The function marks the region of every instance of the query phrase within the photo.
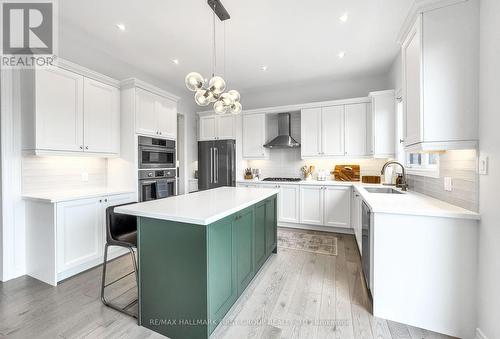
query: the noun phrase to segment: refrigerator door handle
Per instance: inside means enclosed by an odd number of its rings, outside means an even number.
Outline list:
[[[215,167],[215,183],[218,183],[219,175],[219,155],[218,148],[214,148]]]
[[[213,164],[214,163],[213,160],[213,149],[211,146],[210,151],[210,183],[213,183],[213,179],[214,175],[213,170],[214,169]]]

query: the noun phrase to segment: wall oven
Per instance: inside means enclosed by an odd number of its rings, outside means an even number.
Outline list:
[[[176,195],[176,169],[171,169],[167,170],[139,170],[139,198],[140,202],[153,200],[165,198]]]
[[[139,136],[138,144],[139,156],[138,154],[139,162],[139,169],[175,168],[176,164],[175,141],[171,140],[159,139],[143,136]]]

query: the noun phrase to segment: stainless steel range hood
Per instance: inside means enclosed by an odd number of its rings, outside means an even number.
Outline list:
[[[299,143],[291,137],[290,118],[290,113],[279,113],[278,116],[278,136],[263,146],[269,148],[296,148],[301,147]]]

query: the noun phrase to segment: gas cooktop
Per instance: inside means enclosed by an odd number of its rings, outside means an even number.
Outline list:
[[[303,180],[300,178],[292,178],[268,177],[269,178],[265,178],[261,181],[272,181],[289,182],[297,182]]]

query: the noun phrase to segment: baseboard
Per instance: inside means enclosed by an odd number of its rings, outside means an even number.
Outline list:
[[[278,227],[283,227],[301,229],[318,231],[335,233],[348,234],[354,234],[354,232],[352,228],[333,227],[331,226],[310,225],[304,224],[294,223],[278,222]]]
[[[488,337],[480,330],[482,329],[476,328],[476,334],[475,339],[488,339]]]

